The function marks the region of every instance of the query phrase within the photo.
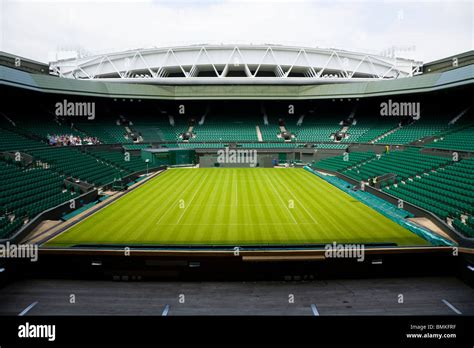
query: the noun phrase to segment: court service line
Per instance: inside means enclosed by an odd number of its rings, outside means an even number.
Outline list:
[[[39,301],[34,302],[27,307],[19,314],[17,315],[19,316],[23,316],[35,306],[39,303],[38,302]]]
[[[169,203],[170,201],[169,205],[168,202],[168,200],[163,204],[168,204],[168,205],[167,209],[165,210],[156,223],[158,225],[159,223],[162,219],[169,211],[174,206],[171,202],[174,200],[174,197],[171,197]],[[189,187],[189,185],[186,185],[184,189],[182,190],[178,196],[178,199]],[[194,182],[194,181],[197,177],[198,178],[200,177],[197,175],[189,181],[191,182],[189,183]]]
[[[272,182],[269,178],[267,174],[265,173],[264,175],[267,180],[270,184],[275,192],[277,196],[285,207],[289,213],[294,222],[294,224],[298,224],[298,223],[294,217],[292,213],[285,203],[281,197],[278,193],[278,192]]]
[[[190,201],[187,203],[185,208],[184,208],[182,213],[176,223],[176,224],[180,224],[179,223],[181,219],[184,215],[186,211],[191,204],[191,203],[194,199],[198,192],[200,192],[201,186],[202,188],[203,183],[205,183],[207,178],[208,178],[209,174],[209,172],[208,172],[205,178],[200,182],[199,187],[200,188],[196,189]]]
[[[286,185],[283,185],[285,188],[290,194],[298,203],[306,212],[308,214],[315,224],[318,224],[317,220],[315,219],[314,218],[311,214],[301,202],[287,187]]]

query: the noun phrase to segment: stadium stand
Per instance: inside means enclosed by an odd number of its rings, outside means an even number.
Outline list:
[[[348,133],[350,136],[342,140],[342,142],[355,142],[364,143],[375,142],[376,139],[382,136],[392,130],[395,130],[398,126],[394,120],[390,119],[382,119],[379,117],[357,117],[357,124],[350,126]]]
[[[57,135],[69,134],[77,136],[84,137],[85,135],[84,133],[76,129],[70,125],[62,124],[57,121],[50,120],[46,119],[46,120],[41,119],[41,123],[39,120],[34,121],[30,120],[16,123],[18,127],[23,129],[29,133],[34,134],[41,138],[46,139],[50,135],[56,134]]]
[[[138,156],[131,156],[129,162],[124,161],[124,155],[119,152],[99,151],[91,153],[83,152],[80,146],[76,147],[64,146],[49,146],[46,140],[48,135],[58,133],[70,134],[85,137],[90,133],[100,136],[104,142],[119,143],[119,129],[125,127],[107,124],[97,123],[83,127],[88,133],[50,121],[38,123],[24,119],[14,125],[3,121],[0,130],[0,152],[14,154],[18,151],[22,156],[31,156],[31,163],[25,165],[19,162],[14,162],[12,158],[4,155],[0,160],[0,180],[2,187],[0,194],[0,238],[6,238],[11,235],[28,221],[41,212],[78,196],[81,192],[75,192],[74,187],[65,188],[64,179],[69,176],[96,185],[103,185],[134,172],[146,169],[146,163]],[[145,148],[148,144],[126,144],[131,150]]]
[[[435,139],[433,143],[426,145],[426,147],[433,148],[449,150],[464,151],[474,151],[474,125],[468,127],[459,129],[439,138]]]
[[[329,157],[313,164],[314,167],[325,170],[337,171],[341,171],[354,165],[362,163],[371,159],[375,157],[375,154],[372,152],[355,152],[344,156]]]
[[[459,219],[454,219],[453,224],[454,227],[465,235],[471,238],[474,238],[474,217],[470,217],[464,222],[463,222]]]
[[[212,121],[206,121],[203,125],[199,125],[194,128],[194,132],[196,136],[192,141],[234,141],[237,139],[243,141],[258,141],[255,125],[249,122],[241,121],[230,121],[226,122]]]
[[[156,115],[148,110],[145,110],[139,113],[131,111],[128,118],[131,123],[130,128],[141,136],[140,141],[145,143],[158,142],[171,142],[175,143],[182,141],[180,135],[187,131],[189,127],[189,119],[186,117],[173,117],[167,114],[161,114]]]
[[[54,148],[50,148],[33,150],[29,152],[36,159],[46,164],[54,170],[63,175],[68,175],[86,182],[98,185],[104,185],[129,173],[128,171],[121,169],[102,160],[96,158],[73,147],[60,147]]]
[[[140,144],[125,144],[122,146],[124,150],[139,150],[151,147],[151,145],[150,144],[142,143]]]
[[[140,156],[133,156],[129,154],[129,156],[125,156],[125,154],[117,151],[112,152],[108,151],[91,151],[87,152],[98,159],[111,164],[118,168],[126,171],[131,172],[141,171],[146,169],[146,163],[142,160]]]
[[[13,163],[8,163],[4,161],[0,161],[0,181],[2,184],[2,190],[0,193],[0,210],[2,217],[0,220],[0,238],[5,238],[12,232],[21,226],[26,219],[31,219],[39,213],[47,209],[55,206],[79,195],[79,193],[64,189],[64,178],[51,170],[37,166],[25,168]]]
[[[89,122],[77,123],[75,126],[77,129],[90,136],[97,137],[103,144],[128,143],[132,143],[133,141],[126,137],[127,133],[124,127],[120,125],[114,124],[112,120],[109,122]]]
[[[33,216],[78,194],[63,186],[64,179],[69,176],[99,187],[147,168],[139,153],[144,148],[220,149],[227,147],[264,150],[282,163],[297,161],[307,163],[316,158],[323,158],[313,163],[313,168],[339,172],[356,181],[371,181],[385,175],[392,175],[380,183],[383,191],[412,203],[433,213],[467,236],[473,236],[474,194],[472,189],[474,165],[470,152],[474,152],[474,124],[471,112],[465,112],[467,91],[462,93],[450,103],[444,103],[444,96],[436,95],[419,98],[425,106],[420,119],[412,122],[405,117],[380,117],[380,103],[388,97],[317,100],[294,102],[296,113],[288,113],[288,103],[281,100],[263,101],[191,101],[187,104],[186,115],[179,114],[176,107],[179,103],[150,101],[117,103],[97,98],[98,110],[104,111],[96,120],[54,118],[49,113],[36,111],[46,109],[40,97],[23,111],[19,112],[16,105],[0,115],[0,159],[3,190],[1,196],[0,235],[9,235]],[[70,134],[81,137],[97,137],[102,144],[82,146],[50,146],[47,140],[51,134],[61,135]],[[19,165],[5,162],[16,151],[32,157],[32,163]],[[443,150],[463,152],[461,161],[455,163]],[[294,135],[289,142],[281,137],[282,129]],[[124,151],[131,152],[130,162],[124,160]],[[399,100],[414,100],[414,96],[405,95]],[[191,137],[188,142],[181,137],[187,131]],[[386,144],[390,146],[390,152],[375,155],[386,149]],[[334,155],[347,151],[347,157]],[[341,139],[332,138],[337,133]]]
[[[435,135],[449,128],[449,124],[448,126],[449,119],[440,117],[428,117],[420,119],[402,127],[391,133],[375,141],[376,143],[391,144],[408,144],[422,139],[426,137]]]
[[[292,142],[270,143],[261,142],[259,143],[243,143],[242,142],[241,147],[246,148],[252,148],[257,149],[261,148],[263,149],[267,149],[296,148],[304,146],[304,144],[300,144]]]
[[[260,124],[259,126],[263,141],[283,141],[285,140],[280,137],[277,136],[280,134],[280,130],[277,124],[275,123],[271,123],[267,125],[264,125]]]
[[[239,113],[239,110],[225,110],[221,107],[207,115],[201,122],[197,122],[193,128],[194,137],[189,140],[193,142],[201,142],[206,141],[217,142],[226,141],[224,142],[245,141],[259,142],[256,127],[261,120],[254,116],[243,113]],[[275,130],[274,141],[278,140],[276,137],[277,130]],[[262,132],[263,139],[266,140]]]
[[[291,125],[291,126],[287,124],[286,128],[297,136],[298,141],[309,142],[326,142],[331,140],[331,134],[336,132],[342,127],[337,123],[340,122],[336,119],[328,116],[323,118],[318,118],[317,120],[305,119],[301,126]]]
[[[474,193],[472,190],[472,182],[474,182],[474,159],[466,159],[446,166],[428,174],[415,178],[411,181],[407,181],[401,184],[387,187],[383,190],[433,212],[441,218],[446,220],[448,217],[454,219],[454,224],[460,226],[462,216],[467,216],[470,222],[474,214]],[[470,227],[465,223],[466,231]]]
[[[134,128],[137,132],[139,132],[145,142],[160,142],[175,141],[175,142],[179,140],[179,135],[185,131],[185,126],[171,126],[168,121],[135,121]]]
[[[42,142],[37,140],[34,140],[22,134],[17,133],[19,130],[21,133],[21,130],[15,129],[12,126],[7,129],[0,128],[0,151],[14,151],[25,150],[29,149],[42,148],[47,146],[46,142]]]
[[[396,174],[394,178],[382,183],[383,191],[432,212],[440,218],[447,222],[468,237],[474,237],[473,229],[474,215],[474,192],[471,187],[474,180],[474,158],[462,159],[454,162],[451,157],[443,157],[422,153],[420,148],[409,148],[402,151],[394,151],[388,154],[376,155],[370,152],[356,152],[343,156],[328,157],[312,164],[315,169],[319,169],[339,172],[355,180],[364,181],[390,173]]]
[[[359,201],[368,194],[353,190],[345,184],[347,178],[374,183],[374,178],[388,177],[378,182],[382,191],[431,212],[468,237],[474,238],[474,125],[472,107],[472,65],[453,69],[450,58],[442,68],[445,72],[375,81],[339,84],[335,82],[301,86],[269,85],[183,86],[119,83],[104,80],[93,83],[47,75],[48,65],[36,67],[42,69],[19,71],[12,60],[9,68],[0,67],[8,84],[0,87],[3,95],[0,122],[0,238],[8,237],[41,212],[78,196],[80,192],[64,182],[69,177],[100,187],[136,172],[149,169],[138,153],[147,148],[221,149],[229,146],[247,149],[257,149],[283,164],[313,162],[312,168],[345,174],[344,180],[331,176],[329,180],[353,194]],[[98,107],[95,119],[56,117],[53,106],[69,94],[73,100],[92,102]],[[395,102],[420,102],[421,118],[413,121],[408,117],[381,117],[381,103],[391,100]],[[54,146],[47,144],[50,135],[68,135],[99,138],[100,145]],[[402,214],[399,219],[411,216],[378,197],[373,206],[387,205],[383,209],[386,214]],[[16,163],[11,159],[17,151],[27,158]],[[449,152],[462,152],[459,161],[454,161]],[[288,141],[280,136],[284,129],[293,136]],[[214,155],[216,151],[198,151],[200,155]],[[179,112],[179,104],[186,104],[186,113]],[[125,160],[124,152],[131,152],[130,161]],[[389,152],[379,154],[385,147],[391,144]],[[29,72],[43,72],[39,77]],[[189,142],[181,137],[191,135]]]
[[[320,149],[347,149],[348,147],[348,145],[344,144],[315,144],[314,147]]]
[[[196,148],[222,148],[230,145],[227,143],[224,142],[220,143],[189,143],[167,144],[166,147],[170,148],[174,148],[174,147],[191,149]]]
[[[405,180],[425,173],[437,168],[442,165],[446,164],[451,160],[442,157],[426,155],[421,153],[418,148],[408,148],[404,151],[394,151],[387,154],[382,154],[371,159],[363,163],[354,166],[343,171],[343,173],[352,178],[359,181],[366,181],[372,178],[380,176],[389,173],[395,173],[397,181]]]

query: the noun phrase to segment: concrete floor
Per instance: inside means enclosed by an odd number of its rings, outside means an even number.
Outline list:
[[[321,280],[306,282],[139,282],[39,279],[22,280],[8,285],[0,290],[0,315],[19,315],[23,310],[25,315],[191,315],[445,315],[474,314],[474,290],[456,278],[446,277],[400,278],[341,280]],[[71,295],[75,295],[75,303],[70,303]],[[403,303],[398,303],[399,295],[403,295]],[[294,303],[290,303],[291,295],[294,295]]]

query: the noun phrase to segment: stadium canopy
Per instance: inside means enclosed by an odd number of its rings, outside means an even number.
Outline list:
[[[0,84],[46,93],[134,99],[195,100],[242,99],[270,100],[275,99],[281,100],[343,98],[357,98],[414,93],[421,93],[461,86],[472,85],[474,81],[474,64],[440,73],[433,73],[420,75],[409,78],[352,83],[305,85],[155,85],[136,83],[115,83],[98,80],[83,80],[69,79],[39,74],[33,74],[0,65]]]
[[[422,64],[414,60],[341,50],[277,45],[239,45],[224,44],[220,45],[196,45],[129,50],[60,60],[50,63],[51,71],[58,76],[68,78],[94,80],[98,79],[113,82],[137,82],[153,84],[294,84],[301,85],[306,84],[355,82],[409,77],[419,72]]]

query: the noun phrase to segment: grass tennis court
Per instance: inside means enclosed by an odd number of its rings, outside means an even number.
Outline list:
[[[256,244],[262,245],[340,243],[395,243],[399,245],[428,245],[428,242],[314,175],[302,169],[244,168],[219,168],[197,169],[184,168],[180,169],[170,169],[112,203],[48,242],[46,246],[69,246],[81,244],[122,245],[223,245],[234,246]]]

